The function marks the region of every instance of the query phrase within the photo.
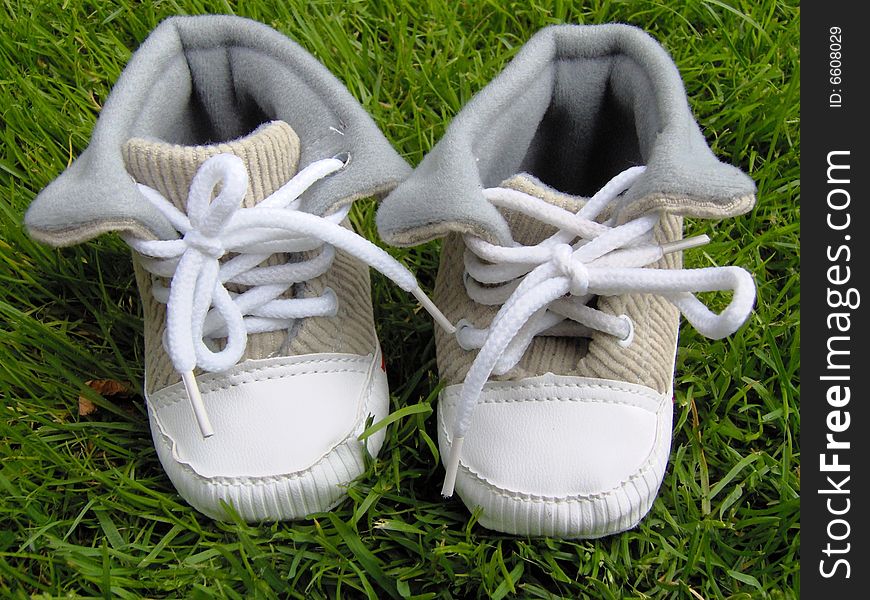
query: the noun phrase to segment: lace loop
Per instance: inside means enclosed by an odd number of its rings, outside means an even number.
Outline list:
[[[192,371],[197,368],[213,372],[225,371],[243,358],[249,334],[289,329],[297,318],[330,317],[337,313],[338,300],[333,290],[327,287],[319,297],[281,298],[291,285],[319,277],[331,267],[337,247],[384,274],[413,294],[442,327],[452,334],[455,329],[419,287],[413,274],[380,248],[341,225],[351,209],[349,204],[324,217],[299,211],[300,196],[313,184],[344,167],[345,162],[336,158],[315,161],[255,207],[245,208],[241,206],[248,187],[248,173],[242,160],[234,155],[218,154],[203,162],[190,185],[186,215],[153,189],[140,185],[143,196],[165,215],[181,235],[180,239],[151,241],[125,235],[125,240],[142,257],[142,267],[158,277],[172,277],[168,289],[155,280],[152,290],[155,299],[167,304],[164,346],[183,383],[203,436],[214,434]],[[317,252],[314,257],[275,266],[259,266],[276,252]],[[226,340],[223,350],[213,351],[207,342],[222,338]],[[250,286],[241,293],[228,290],[227,284]],[[229,253],[236,254],[228,260],[219,261]]]
[[[485,305],[502,305],[488,327],[480,330],[463,321],[456,335],[463,349],[480,348],[462,384],[451,434],[452,439],[442,494],[451,497],[459,464],[459,452],[470,425],[474,407],[491,374],[504,375],[519,362],[536,335],[587,336],[597,333],[614,336],[619,346],[630,346],[636,333],[628,315],[613,315],[586,305],[593,297],[641,293],[659,294],[677,307],[700,333],[717,339],[735,332],[747,318],[755,300],[755,285],[749,273],[737,267],[715,267],[687,270],[645,268],[668,253],[700,245],[709,240],[704,236],[657,245],[652,237],[659,220],[659,214],[647,214],[618,226],[611,220],[595,221],[644,171],[645,167],[632,167],[613,178],[575,214],[520,191],[495,188],[484,190],[484,197],[496,206],[513,210],[558,228],[557,232],[534,246],[523,246],[513,241],[505,246],[496,246],[469,234],[465,236],[466,290],[472,300]],[[716,315],[692,294],[713,291],[733,291],[733,296],[727,308]]]

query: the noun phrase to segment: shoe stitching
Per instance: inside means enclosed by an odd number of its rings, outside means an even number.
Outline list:
[[[241,476],[231,477],[221,476],[209,477],[199,473],[187,463],[175,459],[172,455],[174,441],[161,429],[157,429],[166,449],[170,451],[170,458],[174,464],[198,480],[208,485],[212,484],[227,487],[242,485],[258,486],[298,479],[305,477],[333,454],[344,447],[349,447],[351,442],[355,438],[354,433],[358,425],[358,422],[351,433],[308,467],[297,472],[278,475],[262,476]]]
[[[234,382],[216,386],[209,381],[202,382],[200,386],[203,394],[224,391],[251,383],[314,374],[357,373],[365,373],[366,369],[361,365],[356,368],[331,368],[311,369],[286,373],[282,373],[264,376],[257,374],[280,369],[292,368],[292,364],[281,364],[253,368],[233,373],[233,376],[245,377],[243,381]],[[162,389],[152,395],[161,397],[155,399],[148,399],[158,408],[167,408],[187,398],[182,387],[180,387],[175,390],[164,393]],[[351,358],[334,358],[330,359],[315,359],[298,364],[303,365],[333,363],[359,363],[361,359]],[[172,385],[181,386],[177,383]]]
[[[543,397],[523,398],[495,398],[491,396],[493,389],[484,390],[477,404],[495,404],[557,401],[564,402],[591,403],[622,405],[638,408],[657,414],[660,409],[650,410],[648,406],[641,405],[622,399],[580,398],[573,396],[552,395]],[[662,394],[646,394],[637,390],[620,386],[613,386],[604,384],[554,383],[536,383],[532,384],[523,384],[507,385],[511,390],[532,391],[550,388],[559,389],[596,389],[620,392],[648,400],[657,401],[661,404],[664,397]]]
[[[608,491],[585,494],[578,494],[562,497],[539,495],[509,490],[493,483],[466,465],[460,462],[459,467],[460,471],[474,478],[476,482],[484,487],[491,493],[512,500],[516,500],[531,504],[554,504],[558,505],[582,502],[593,502],[607,498],[623,491],[628,484],[645,476],[655,465],[655,459],[664,436],[664,427],[657,427],[657,432],[652,448],[639,469],[626,479],[620,482]],[[439,428],[445,440],[449,438],[444,419],[439,416]],[[666,405],[663,401],[655,412],[658,417]],[[665,470],[668,464],[664,462]],[[575,387],[581,387],[575,383]]]
[[[459,468],[461,472],[474,478],[475,482],[486,488],[488,492],[507,499],[535,505],[564,505],[580,503],[594,503],[624,492],[628,485],[639,479],[645,479],[646,474],[656,466],[654,450],[646,459],[641,469],[635,472],[632,476],[606,491],[586,494],[575,494],[570,496],[560,497],[538,495],[514,491],[499,487],[465,465],[461,464]]]
[[[178,461],[172,458],[173,463],[198,481],[207,486],[232,487],[257,487],[307,478],[316,469],[336,453],[346,448],[352,451],[351,444],[356,437],[352,433],[320,458],[314,463],[302,470],[292,473],[258,477],[247,476],[229,477],[220,476],[216,477],[207,477],[195,471],[189,464]],[[167,435],[161,431],[160,436],[167,445],[167,449],[171,452],[171,444]]]
[[[680,211],[687,211],[692,208],[696,210],[700,209],[707,214],[714,214],[718,216],[722,213],[730,214],[748,204],[753,204],[756,200],[756,195],[752,193],[746,195],[733,197],[727,202],[703,201],[693,197],[680,197],[669,195],[661,195],[650,198],[639,199],[622,217],[624,220],[638,214],[643,214],[655,208],[659,208],[679,216],[690,216]]]
[[[358,418],[349,434],[341,441],[328,450],[316,461],[304,469],[296,472],[278,475],[264,476],[246,476],[228,477],[222,476],[208,477],[197,472],[190,464],[176,460],[174,456],[175,441],[164,432],[161,426],[156,427],[165,448],[169,451],[172,462],[193,477],[206,485],[213,485],[223,487],[252,486],[262,486],[305,478],[314,470],[337,452],[346,448],[351,449],[352,442],[359,435],[357,431],[361,423],[365,423],[365,417],[371,413],[370,407],[373,395],[374,385],[370,385],[362,418]],[[359,442],[361,448],[363,443]]]

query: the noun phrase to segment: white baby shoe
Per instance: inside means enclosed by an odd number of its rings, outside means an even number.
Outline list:
[[[505,69],[455,117],[445,135],[414,172],[379,207],[378,224],[382,238],[396,245],[411,245],[445,235],[434,300],[458,326],[455,336],[436,330],[438,365],[444,387],[438,405],[439,446],[446,469],[444,496],[456,490],[469,509],[481,508],[481,525],[514,534],[594,538],[633,528],[649,510],[665,473],[671,442],[673,377],[680,311],[703,334],[716,339],[736,331],[749,315],[756,295],[751,275],[736,266],[681,270],[681,251],[705,242],[705,237],[682,240],[682,216],[718,218],[744,213],[754,204],[754,184],[741,171],[715,160],[691,114],[679,74],[666,52],[641,30],[622,25],[549,27],[536,34]],[[733,291],[731,302],[720,314],[711,313],[692,293]]]
[[[300,47],[267,26],[233,16],[175,17],[162,23],[134,55],[106,102],[88,148],[31,206],[25,220],[33,237],[58,246],[79,243],[106,231],[118,231],[132,248],[144,313],[147,404],[153,438],[160,460],[179,493],[198,510],[217,519],[227,518],[227,504],[247,521],[295,519],[333,507],[345,497],[347,485],[364,471],[364,452],[376,455],[384,438],[384,430],[359,441],[368,418],[379,421],[389,412],[387,379],[373,321],[368,265],[380,270],[438,314],[419,289],[413,275],[384,252],[352,231],[347,217],[352,201],[391,190],[410,171],[361,107],[325,68]]]

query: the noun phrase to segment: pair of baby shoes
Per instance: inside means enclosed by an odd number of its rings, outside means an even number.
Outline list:
[[[438,443],[446,471],[443,495],[457,493],[485,527],[515,534],[592,538],[632,528],[649,510],[666,469],[671,437],[673,375],[680,312],[704,335],[716,338],[735,332],[751,312],[755,287],[749,274],[735,266],[682,270],[680,252],[706,240],[682,237],[682,217],[721,218],[743,213],[754,204],[754,184],[742,172],[715,159],[691,114],[678,71],[666,52],[644,32],[626,25],[552,26],[535,35],[501,74],[464,108],[429,155],[413,172],[341,83],[301,47],[265,25],[232,16],[174,17],[161,23],[133,56],[104,105],[88,148],[30,207],[25,222],[34,238],[62,247],[114,230],[131,246],[145,320],[146,399],[152,435],[160,460],[179,493],[198,510],[216,519],[227,518],[227,505],[248,521],[295,519],[334,507],[384,441],[384,430],[359,440],[367,422],[388,416],[389,388],[373,320],[368,268],[375,268],[413,295],[435,319],[439,374],[445,385],[438,402]],[[445,237],[432,301],[404,266],[353,231],[347,217],[354,200],[384,196],[376,220],[383,240],[405,246]],[[733,291],[728,307],[714,315],[693,293]]]

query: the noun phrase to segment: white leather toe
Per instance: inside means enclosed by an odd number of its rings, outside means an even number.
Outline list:
[[[221,503],[231,503],[245,520],[293,519],[330,508],[344,497],[344,487],[363,471],[363,443],[357,440],[370,414],[376,421],[386,416],[389,402],[386,378],[379,354],[367,356],[324,354],[246,361],[223,373],[205,373],[196,378],[216,435],[203,439],[181,383],[149,395],[148,404],[152,433],[160,459],[179,493],[201,512],[218,519],[226,515]],[[369,453],[376,455],[383,440],[383,431],[367,440]]]
[[[672,398],[645,387],[621,382],[547,374],[539,377],[513,381],[487,383],[476,407],[472,424],[464,440],[456,489],[469,508],[483,507],[480,523],[486,527],[510,533],[570,537],[598,537],[633,527],[650,508],[664,474],[670,447],[672,410]],[[461,385],[446,387],[439,401],[439,441],[443,457],[451,443],[450,434]]]

